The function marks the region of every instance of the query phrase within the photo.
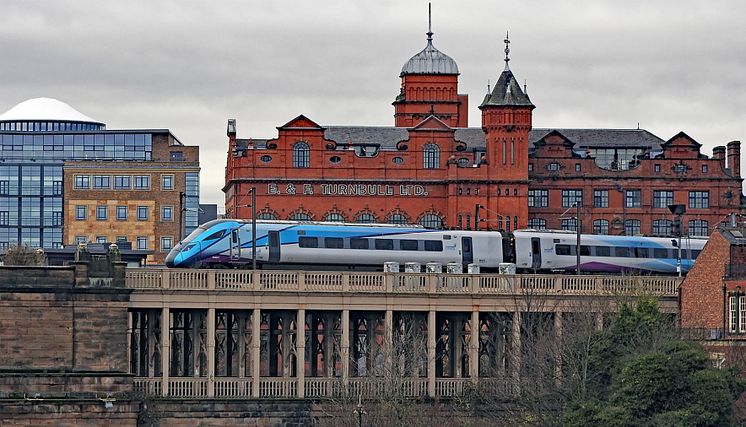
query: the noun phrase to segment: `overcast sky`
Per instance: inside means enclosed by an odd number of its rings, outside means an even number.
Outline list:
[[[109,129],[168,128],[186,145],[200,145],[202,202],[222,204],[227,144],[226,119],[237,118],[238,138],[276,137],[276,128],[301,113],[323,125],[393,125],[393,99],[398,94],[400,66],[424,47],[427,28],[427,1],[379,0],[292,1],[284,0],[206,1],[166,0],[88,1],[3,0],[0,30],[0,113],[29,98],[45,96],[60,99],[85,114],[106,123]],[[459,92],[469,94],[469,125],[480,126],[479,104],[485,92],[488,79],[494,82],[501,72],[505,31],[510,30],[512,71],[521,82],[525,80],[534,105],[534,127],[581,128],[645,128],[665,140],[682,130],[703,144],[703,152],[710,156],[712,147],[746,137],[746,0],[574,1],[538,0],[433,0],[434,46],[456,60],[460,71]]]

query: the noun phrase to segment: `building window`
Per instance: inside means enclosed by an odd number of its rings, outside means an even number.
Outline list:
[[[117,236],[116,239],[116,243],[119,244],[123,243],[127,243],[128,241],[126,236]]]
[[[311,221],[312,219],[310,215],[306,213],[301,212],[297,212],[292,214],[289,218],[289,220],[298,221]]]
[[[661,171],[661,166],[660,164],[656,164],[655,163],[654,168],[655,173],[660,173]]]
[[[344,222],[345,220],[344,216],[341,214],[337,212],[330,212],[325,215],[323,221],[332,222]]]
[[[160,248],[161,252],[168,252],[172,249],[173,245],[173,237],[161,237],[160,240]]]
[[[692,236],[705,236],[705,237],[709,236],[709,225],[708,221],[704,220],[691,220],[688,222],[689,230],[689,235]]]
[[[97,206],[96,209],[96,219],[99,220],[107,220],[108,218],[108,210],[107,206]]]
[[[148,219],[148,207],[146,206],[138,206],[137,209],[137,220],[140,221],[147,221]]]
[[[293,167],[298,168],[310,168],[310,147],[308,143],[301,141],[294,143],[292,148],[293,152]]]
[[[576,163],[575,166],[575,171],[577,172],[581,172],[581,165],[580,163]]]
[[[136,241],[138,250],[147,250],[148,248],[148,237],[146,236],[138,236]]]
[[[583,190],[562,190],[562,207],[567,208],[574,207],[576,202],[583,206]]]
[[[627,208],[641,208],[641,190],[637,189],[631,190],[625,190],[625,204]]]
[[[729,296],[729,332],[732,334],[739,334],[746,333],[746,295],[740,292],[736,293],[731,293]]]
[[[644,151],[638,148],[590,148],[590,154],[595,160],[596,165],[602,169],[613,170],[627,170],[635,168],[640,164],[636,157]]]
[[[182,151],[171,151],[170,154],[170,161],[184,161],[185,159]]]
[[[0,211],[0,225],[5,226],[9,225],[9,211]]]
[[[390,224],[407,224],[408,222],[406,216],[400,213],[392,213],[387,217],[386,222]]]
[[[438,145],[433,143],[429,143],[424,146],[424,152],[423,150],[424,158],[424,169],[435,169],[439,168],[440,150]]]
[[[357,223],[375,223],[376,221],[376,217],[371,213],[365,212],[357,215],[355,219],[356,224]]]
[[[594,207],[599,208],[609,208],[609,190],[594,190]]]
[[[561,226],[562,226],[562,230],[569,231],[577,231],[578,227],[578,222],[576,218],[569,218],[565,219],[562,219]]]
[[[173,206],[162,206],[161,209],[161,221],[169,221],[167,222],[173,221]]]
[[[87,207],[84,205],[76,205],[76,220],[86,220],[87,218]]]
[[[709,208],[709,191],[689,191],[689,208],[698,209],[704,209]]]
[[[430,229],[443,229],[443,221],[441,217],[435,214],[429,213],[424,215],[420,218],[419,223],[423,226]],[[470,217],[471,216],[467,215],[467,228],[470,221]]]
[[[665,219],[659,219],[657,220],[653,220],[652,225],[652,234],[659,236],[672,236],[672,221]]]
[[[396,156],[398,157],[393,157],[392,162],[395,164],[402,164],[404,163],[404,159],[401,157]]]
[[[533,172],[534,168],[534,167],[533,163],[529,163],[528,166],[528,172]]]
[[[548,190],[544,189],[529,189],[528,192],[528,207],[548,207]]]
[[[559,171],[561,167],[559,163],[554,162],[547,165],[547,170],[550,171],[554,172]]]
[[[174,175],[161,175],[161,190],[165,191],[169,191],[174,189]]]
[[[121,221],[129,219],[128,218],[128,207],[126,206],[117,206],[116,209],[116,219]]]
[[[637,219],[630,219],[625,221],[625,235],[633,236],[641,234],[641,221]]]
[[[673,191],[655,190],[653,193],[653,208],[667,208],[669,205],[674,203],[673,198],[674,200],[674,195]]]
[[[131,189],[131,177],[129,176],[115,176],[114,179],[114,189],[117,190],[127,190]]]
[[[703,164],[701,169],[702,171],[702,173],[708,173],[708,165],[704,164]]]
[[[76,236],[75,239],[75,244],[84,244],[88,241],[87,240],[86,236]]]
[[[93,179],[93,188],[96,189],[109,189],[110,187],[110,177],[108,176],[94,176]]]
[[[77,189],[86,189],[90,188],[90,176],[84,175],[75,175],[74,182],[74,188]]]
[[[593,221],[593,232],[594,234],[603,235],[608,235],[609,233],[609,224],[608,220],[602,219],[597,219]]]
[[[96,243],[103,244],[108,242],[108,240],[106,236],[97,236],[96,239]]]
[[[546,228],[546,220],[541,218],[530,218],[528,222],[528,228],[532,229],[541,230],[545,230]]]
[[[277,219],[276,215],[271,212],[265,212],[262,212],[257,215],[257,219],[262,220],[275,220]]]
[[[150,188],[150,176],[148,175],[144,175],[142,176],[135,176],[134,179],[134,188],[137,190],[149,190]]]

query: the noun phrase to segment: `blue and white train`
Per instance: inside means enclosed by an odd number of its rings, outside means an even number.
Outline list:
[[[515,263],[518,271],[574,271],[576,267],[576,236],[574,232],[556,231],[518,230],[511,234],[491,231],[433,230],[411,225],[326,223],[320,222],[256,221],[256,259],[259,268],[290,268],[359,269],[380,270],[385,262],[451,263],[474,264],[487,271],[496,271],[501,263]],[[619,272],[628,271],[676,274],[678,249],[671,238],[581,235],[581,270],[585,272]],[[252,265],[252,221],[224,219],[207,222],[200,226],[171,250],[166,259],[167,267],[201,268],[218,267],[244,267]],[[688,271],[705,243],[705,239],[683,239],[682,244],[682,270]]]

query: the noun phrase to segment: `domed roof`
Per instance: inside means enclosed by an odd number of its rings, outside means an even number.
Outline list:
[[[80,122],[102,124],[102,122],[91,118],[79,112],[66,103],[50,98],[34,98],[20,103],[0,116],[0,121],[55,121]]]
[[[452,58],[435,48],[432,43],[432,32],[428,32],[428,39],[426,47],[407,61],[401,69],[400,77],[409,74],[442,74],[459,75],[457,63]]]

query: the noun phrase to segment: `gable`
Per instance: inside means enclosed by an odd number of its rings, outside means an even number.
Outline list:
[[[421,122],[412,128],[411,131],[429,130],[430,131],[434,130],[443,131],[456,131],[438,118],[432,115],[430,115]]]
[[[283,125],[278,127],[277,130],[293,128],[300,129],[316,129],[320,130],[324,129],[323,127],[301,114]]]

